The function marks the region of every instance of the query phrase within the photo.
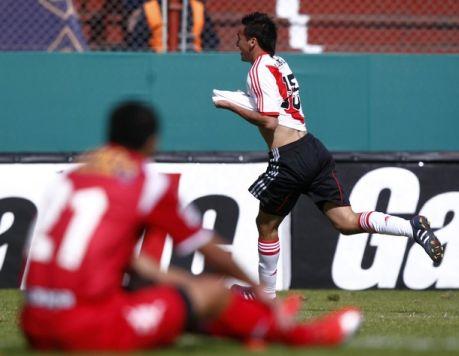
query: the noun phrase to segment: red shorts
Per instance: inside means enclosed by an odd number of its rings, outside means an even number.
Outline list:
[[[32,347],[40,349],[89,350],[130,350],[151,348],[172,343],[184,330],[188,313],[185,299],[178,290],[168,287],[152,287],[131,293],[120,293],[98,303],[80,304],[68,310],[60,311],[34,307],[25,307],[22,314],[22,328]]]

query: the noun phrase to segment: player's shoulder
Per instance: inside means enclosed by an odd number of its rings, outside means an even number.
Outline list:
[[[272,55],[274,56],[268,55],[263,55],[261,58],[260,63],[266,66],[270,66],[281,67],[287,64],[287,62],[281,57],[277,55]]]
[[[268,78],[272,78],[273,73],[279,73],[277,72],[284,73],[290,71],[289,67],[286,61],[281,57],[276,55],[270,56],[272,55],[263,55],[260,59],[260,64],[258,67],[258,74],[262,77]]]
[[[88,152],[80,156],[78,160],[81,164],[77,171],[81,174],[103,176],[127,181],[128,180],[134,180],[140,173],[140,167],[144,159],[140,154],[119,145],[107,145]]]
[[[272,74],[273,68],[278,68],[278,64],[275,58],[275,57],[268,55],[270,54],[265,54],[261,56],[260,56],[254,64],[253,69],[258,78],[262,78],[269,79],[269,81],[272,77]]]
[[[152,209],[164,196],[170,194],[171,190],[171,181],[169,176],[163,173],[159,172],[154,164],[143,164],[144,177],[145,177],[139,201],[139,207],[140,211],[145,213]]]
[[[259,57],[259,66],[258,64],[257,68],[265,68],[268,66],[272,66],[276,64],[276,63],[273,57],[267,54],[265,54]]]
[[[159,171],[155,163],[145,163],[142,167],[145,177],[145,179],[149,181],[149,183],[165,184],[168,185],[169,183],[169,176],[166,174]]]

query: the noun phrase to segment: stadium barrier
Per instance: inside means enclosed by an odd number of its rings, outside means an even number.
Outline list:
[[[277,289],[302,288],[339,288],[351,290],[374,288],[444,289],[459,288],[459,188],[456,178],[459,174],[459,153],[394,154],[336,153],[337,169],[345,186],[349,188],[350,198],[355,210],[378,210],[405,217],[419,212],[428,216],[441,241],[446,244],[445,259],[439,267],[434,267],[420,247],[402,237],[363,234],[354,236],[341,236],[307,198],[301,198],[292,213],[281,226],[281,257]],[[257,231],[254,223],[259,203],[247,192],[247,187],[266,168],[265,153],[225,153],[219,161],[219,155],[208,153],[186,153],[162,153],[157,158],[159,171],[169,174],[176,180],[178,191],[185,205],[194,203],[203,214],[203,226],[217,230],[225,239],[227,248],[246,271],[254,277],[257,273]],[[2,181],[0,188],[0,288],[13,288],[19,285],[23,251],[27,237],[32,229],[45,187],[54,175],[74,166],[75,156],[54,154],[38,155],[0,155],[0,174]],[[159,254],[163,269],[173,262],[199,275],[205,268],[205,262],[200,254],[180,259],[172,253],[170,240],[165,239]]]
[[[230,112],[215,109],[211,100],[212,88],[231,90],[245,89],[248,64],[241,62],[238,54],[169,55],[112,53],[61,54],[53,53],[0,53],[0,116],[2,123],[0,134],[0,152],[64,152],[81,151],[101,143],[104,138],[104,118],[112,105],[126,98],[141,98],[154,104],[163,119],[163,135],[160,149],[168,151],[265,151],[265,144],[256,130]],[[285,56],[301,86],[301,98],[308,128],[333,151],[458,151],[459,113],[459,55],[438,56],[432,55],[326,55],[312,56],[291,54]]]

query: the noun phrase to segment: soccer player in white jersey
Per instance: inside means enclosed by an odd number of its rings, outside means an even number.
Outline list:
[[[240,51],[242,60],[252,64],[247,77],[248,94],[252,96],[257,106],[257,111],[252,111],[225,100],[220,100],[214,103],[219,108],[231,110],[258,128],[270,150],[269,154],[270,158],[267,170],[248,189],[260,202],[259,212],[256,221],[259,234],[258,246],[259,254],[259,280],[265,287],[266,293],[275,298],[277,264],[280,252],[278,228],[283,219],[291,211],[301,193],[308,195],[331,222],[343,234],[354,234],[366,232],[387,234],[412,238],[423,247],[435,265],[440,264],[444,253],[443,247],[433,232],[426,218],[418,215],[409,220],[373,211],[356,213],[352,209],[347,195],[340,183],[332,156],[320,141],[307,131],[300,99],[299,84],[286,61],[275,54],[277,35],[276,24],[265,14],[256,12],[243,17],[237,36],[237,46]]]

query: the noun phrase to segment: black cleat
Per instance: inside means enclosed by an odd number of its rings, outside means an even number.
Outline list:
[[[413,235],[414,239],[418,244],[422,246],[434,263],[434,267],[440,265],[444,255],[444,249],[440,242],[430,227],[430,225],[426,217],[419,215],[412,217],[410,222],[413,230]]]

